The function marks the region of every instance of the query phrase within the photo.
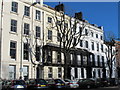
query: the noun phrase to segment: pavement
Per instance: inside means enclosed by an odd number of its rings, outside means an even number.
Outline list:
[[[65,88],[65,90],[120,90],[120,87],[119,89],[120,86],[110,86],[112,87],[101,87],[97,88],[87,89],[75,88],[77,89],[73,88]],[[54,90],[52,89],[34,89],[37,90]],[[18,90],[30,90],[28,89],[15,89]],[[63,88],[59,89],[58,88],[56,89],[55,90],[63,90]],[[9,89],[12,90],[14,89]],[[1,89],[0,88],[0,90],[1,90]]]
[[[120,90],[120,88],[117,86],[112,86],[108,87],[102,87],[94,89],[89,89],[92,90]]]

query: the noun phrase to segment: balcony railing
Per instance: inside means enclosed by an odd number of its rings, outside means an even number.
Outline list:
[[[64,64],[63,60],[59,60],[54,58],[52,62],[52,64]]]
[[[84,62],[78,61],[71,61],[71,65],[83,66],[87,66],[87,61],[82,61]]]
[[[99,62],[99,65],[97,61],[93,62],[90,62],[91,67],[92,66],[103,67],[103,65],[104,67],[103,62]]]

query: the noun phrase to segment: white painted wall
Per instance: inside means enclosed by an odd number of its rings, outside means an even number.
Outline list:
[[[38,3],[35,8],[34,6],[33,9],[33,14],[32,12],[32,7],[30,7],[30,17],[24,17],[23,19],[24,9],[24,5],[29,6],[30,6],[29,3],[23,3],[22,1],[18,0],[14,0],[14,1],[18,2],[18,13],[11,12],[11,1],[7,2],[4,2],[3,19],[3,30],[2,47],[2,61],[1,59],[2,65],[2,73],[1,78],[6,79],[8,79],[8,74],[9,76],[8,71],[9,73],[8,69],[9,65],[16,65],[16,78],[19,78],[20,74],[20,69],[19,71],[20,67],[21,53],[21,30],[23,30],[22,22],[23,23],[29,23],[30,25],[30,32],[32,35],[32,42],[30,43],[34,44],[35,40],[34,35],[35,37],[35,26],[40,26],[41,28],[41,37],[38,41],[38,45],[42,45],[43,41],[42,42],[43,37],[42,22],[41,22],[42,20],[41,21],[35,20],[35,12],[36,10],[40,10],[42,13],[42,9],[39,8],[41,8]],[[16,60],[11,60],[10,55],[10,43],[11,39],[13,41],[17,41],[17,47],[16,54],[17,52]],[[33,68],[33,64],[32,66],[30,59],[29,61],[23,60],[22,64],[28,66],[29,68],[29,78],[31,78],[35,77]],[[13,19],[17,20],[17,33],[12,32],[10,31],[11,19]],[[23,38],[22,42],[26,42],[26,39],[23,34]],[[0,6],[0,12],[1,10],[1,5]],[[1,1],[2,0],[0,0],[0,5],[1,3]],[[42,15],[41,14],[41,19],[42,19]],[[32,25],[32,21],[33,19],[33,23]],[[41,56],[41,60],[42,62],[42,58]],[[33,30],[34,32],[31,31]],[[42,54],[42,49],[41,52]],[[33,59],[34,61],[34,56]],[[33,18],[32,16],[33,15]]]

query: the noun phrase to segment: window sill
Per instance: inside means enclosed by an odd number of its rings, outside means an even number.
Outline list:
[[[11,58],[11,60],[16,61],[16,59]]]
[[[52,40],[48,39],[45,41],[50,42],[54,42]]]
[[[30,35],[23,34],[22,36],[25,37],[30,37]]]
[[[34,19],[36,20],[34,21],[41,22],[41,20]]]
[[[48,25],[53,25],[53,23],[47,22]]]
[[[11,34],[18,35],[17,32],[14,32],[10,31],[9,33]]]
[[[29,62],[29,60],[25,59],[22,60],[24,61],[27,62],[25,61]]]
[[[23,15],[23,18],[27,18],[30,19],[30,16]]]
[[[16,15],[19,15],[17,12],[11,11],[9,12]]]
[[[40,40],[42,40],[41,37],[35,37],[35,39]]]

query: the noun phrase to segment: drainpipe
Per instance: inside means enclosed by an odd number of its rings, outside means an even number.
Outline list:
[[[44,58],[43,53],[44,41],[44,11],[42,11],[42,32],[43,30],[42,35],[43,33],[42,37],[43,35],[42,40],[43,38],[42,47],[42,74],[41,78],[45,79],[44,78],[44,67],[43,63],[44,65],[43,58]]]
[[[1,76],[2,72],[1,74],[2,70],[2,65],[1,67],[2,63],[1,65],[2,61],[1,63],[2,57],[1,59],[2,49],[2,32],[3,28],[2,30],[3,17],[3,0],[2,0],[1,7],[1,18],[0,22],[1,20],[0,27],[1,27],[0,30],[0,78],[2,78],[2,74]]]

